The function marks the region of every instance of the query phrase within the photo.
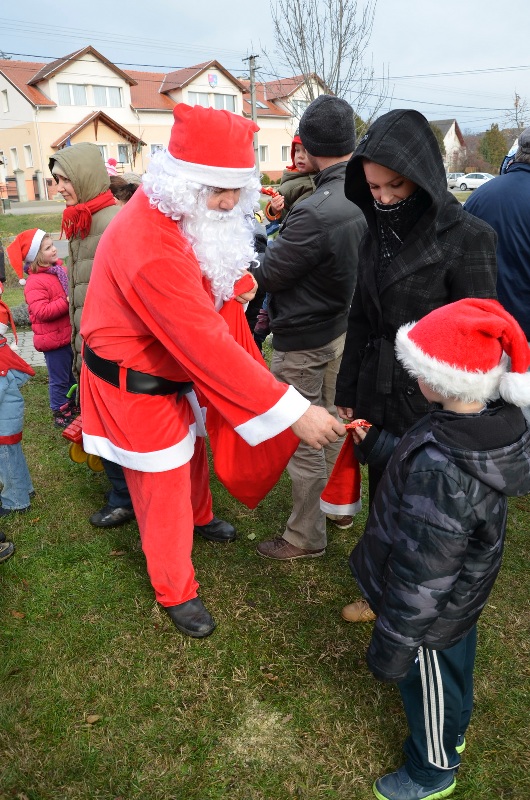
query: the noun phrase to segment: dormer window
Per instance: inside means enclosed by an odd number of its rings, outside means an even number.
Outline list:
[[[93,85],[94,99],[94,105],[101,107],[112,107],[117,108],[122,107],[121,89],[119,87],[111,86],[97,86]]]
[[[79,84],[73,84],[57,83],[58,99],[60,105],[87,106],[87,99],[86,86]]]

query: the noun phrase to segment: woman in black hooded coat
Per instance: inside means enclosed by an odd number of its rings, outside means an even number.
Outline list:
[[[402,325],[417,321],[436,308],[467,297],[496,299],[496,235],[491,227],[468,213],[448,190],[444,166],[437,140],[426,118],[415,110],[396,110],[379,117],[361,140],[346,169],[345,193],[364,213],[368,226],[359,246],[358,277],[350,311],[345,347],[337,380],[335,400],[338,412],[344,419],[363,418],[399,437],[428,411],[428,405],[415,382],[395,358],[394,344],[397,331]],[[350,622],[367,621],[375,618],[366,601],[360,600],[343,607],[342,617]],[[369,500],[371,504],[382,473],[369,466]]]
[[[466,297],[496,298],[496,237],[491,227],[468,213],[447,189],[445,170],[437,140],[426,118],[415,110],[394,110],[380,117],[361,140],[347,166],[345,184],[345,195],[364,211],[368,227],[360,243],[357,285],[350,310],[346,343],[336,387],[335,403],[345,418],[363,417],[399,437],[428,411],[428,406],[417,385],[395,358],[394,343],[396,332],[401,325],[418,320],[436,308]],[[381,474],[369,470],[370,503]],[[374,181],[382,175],[385,181]]]

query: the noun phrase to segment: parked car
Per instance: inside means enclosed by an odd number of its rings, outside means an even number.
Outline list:
[[[457,185],[460,190],[465,191],[468,189],[474,189],[482,185],[486,182],[496,177],[488,173],[469,173],[460,178]]]
[[[460,178],[464,177],[465,173],[459,172],[453,172],[447,174],[447,184],[448,188],[456,188],[459,184]]]

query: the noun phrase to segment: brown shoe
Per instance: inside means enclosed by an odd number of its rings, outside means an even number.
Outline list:
[[[348,529],[352,527],[354,522],[354,519],[352,515],[327,515],[327,518],[338,528],[342,530]]]
[[[341,613],[343,619],[349,622],[368,622],[373,621],[377,618],[376,616],[369,606],[366,600],[362,599],[344,606]]]
[[[325,548],[317,550],[311,550],[299,548],[291,544],[282,537],[277,537],[273,539],[261,542],[257,547],[258,554],[263,557],[278,560],[291,560],[303,558],[312,558],[321,556],[325,554]]]

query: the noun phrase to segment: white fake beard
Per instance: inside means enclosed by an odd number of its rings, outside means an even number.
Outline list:
[[[200,266],[202,274],[209,280],[217,309],[221,307],[223,302],[233,297],[233,284],[242,276],[256,256],[254,245],[254,208],[259,206],[259,179],[254,176],[241,190],[238,204],[230,211],[215,211],[208,209],[207,204],[210,189],[187,180],[179,174],[179,170],[169,162],[165,151],[160,151],[152,157],[147,173],[143,177],[143,187],[152,205],[167,216],[179,222],[182,232],[190,243]]]
[[[242,276],[255,256],[252,220],[245,216],[239,204],[230,211],[215,211],[207,208],[208,189],[200,191],[195,211],[182,217],[180,222],[182,231],[191,244],[203,274],[210,282],[212,292],[215,298],[217,307],[233,296],[234,283]]]

